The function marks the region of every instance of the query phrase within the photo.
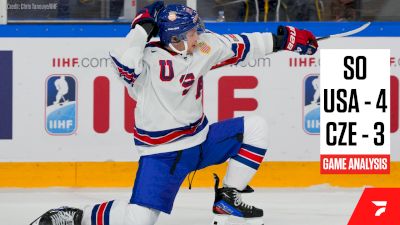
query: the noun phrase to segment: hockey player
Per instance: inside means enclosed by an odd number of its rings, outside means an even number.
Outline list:
[[[126,38],[128,46],[122,54],[110,54],[115,65],[120,79],[128,89],[130,96],[136,100],[134,139],[136,149],[141,155],[131,198],[127,201],[111,201],[79,209],[68,207],[53,209],[38,218],[35,224],[44,225],[70,224],[79,225],[154,225],[161,211],[170,214],[174,200],[181,184],[189,173],[209,166],[222,163],[229,160],[227,173],[224,179],[222,188],[217,188],[213,212],[222,215],[229,215],[245,218],[262,218],[263,210],[243,202],[240,195],[256,172],[267,151],[267,131],[265,119],[256,116],[235,118],[215,123],[210,125],[203,111],[202,101],[203,77],[210,70],[226,65],[261,57],[280,50],[287,50],[310,55],[316,52],[318,45],[312,32],[291,27],[279,27],[277,34],[267,33],[250,33],[222,35],[206,31],[196,11],[183,5],[165,5],[161,2],[155,2],[138,13]],[[161,41],[149,42],[151,38],[158,35]]]
[[[64,96],[68,93],[69,89],[68,84],[65,78],[65,76],[60,76],[60,78],[56,80],[55,80],[54,84],[57,90],[56,100],[52,103],[55,104],[53,105],[60,104],[62,103],[59,101],[63,100],[63,103],[67,102],[69,100],[66,100]]]

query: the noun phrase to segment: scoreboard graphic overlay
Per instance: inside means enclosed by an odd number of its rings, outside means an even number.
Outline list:
[[[325,174],[390,174],[390,50],[386,49],[322,49],[321,54],[321,73],[320,77],[321,105],[320,161],[320,173]]]

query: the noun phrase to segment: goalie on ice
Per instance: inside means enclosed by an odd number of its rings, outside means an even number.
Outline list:
[[[230,160],[222,188],[216,187],[216,199],[212,211],[219,216],[243,218],[245,222],[258,217],[258,224],[262,224],[263,210],[242,202],[241,195],[256,172],[267,151],[267,131],[265,119],[256,116],[240,117],[209,124],[202,105],[203,76],[210,70],[223,66],[261,57],[280,50],[289,50],[304,54],[314,54],[319,46],[312,32],[291,27],[280,26],[277,33],[250,33],[221,35],[205,30],[202,22],[196,11],[183,5],[170,5],[164,6],[163,2],[155,2],[138,13],[125,40],[127,45],[123,52],[111,55],[120,79],[128,89],[130,96],[136,100],[134,138],[135,148],[141,155],[131,198],[127,201],[110,201],[85,207],[81,209],[66,207],[49,210],[31,224],[48,225],[64,224],[85,225],[151,225],[155,224],[160,212],[171,213],[176,195],[182,182],[190,172]],[[225,221],[219,217],[214,223],[218,224]],[[159,35],[160,41],[149,41]]]

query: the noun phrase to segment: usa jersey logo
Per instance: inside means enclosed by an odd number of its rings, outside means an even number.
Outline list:
[[[305,131],[310,134],[320,134],[320,104],[319,75],[315,74],[312,74],[307,76],[304,80],[303,107],[303,127]]]
[[[70,135],[75,133],[77,125],[77,103],[76,99],[77,93],[77,88],[76,79],[71,75],[52,75],[47,79],[46,84],[46,130],[49,134],[56,135]]]

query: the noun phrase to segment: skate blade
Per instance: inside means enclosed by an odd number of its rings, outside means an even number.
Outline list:
[[[264,225],[264,222],[262,217],[254,218],[245,218],[228,215],[215,215],[213,221],[211,225]]]
[[[28,225],[38,225],[40,221],[40,220],[43,215],[41,215],[41,216],[37,218],[32,222]]]

